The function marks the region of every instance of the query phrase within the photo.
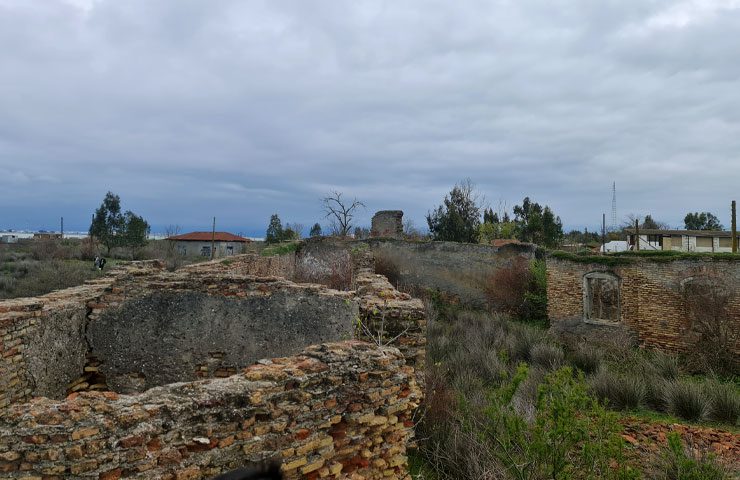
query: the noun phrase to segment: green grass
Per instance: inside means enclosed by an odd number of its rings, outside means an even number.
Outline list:
[[[428,466],[423,456],[416,450],[408,451],[409,472],[413,480],[437,480],[438,478],[433,469]]]
[[[271,256],[282,255],[295,252],[298,248],[300,242],[288,242],[269,246],[263,249],[261,253],[262,256]]]

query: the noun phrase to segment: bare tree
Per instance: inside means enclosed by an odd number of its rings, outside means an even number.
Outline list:
[[[365,208],[365,204],[355,198],[350,202],[342,198],[343,192],[331,191],[327,196],[322,199],[322,203],[326,218],[330,219],[331,225],[333,230],[333,234],[344,237],[347,236],[352,226],[352,221],[358,208]]]

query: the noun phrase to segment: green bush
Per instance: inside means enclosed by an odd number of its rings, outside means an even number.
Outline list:
[[[687,450],[682,443],[680,436],[674,432],[668,435],[668,444],[662,451],[658,461],[654,466],[652,478],[660,480],[718,480],[729,479],[729,474],[711,457],[700,456]]]
[[[700,421],[706,419],[710,411],[710,401],[701,384],[682,380],[673,380],[665,383],[664,393],[667,412],[684,419],[694,421]]]

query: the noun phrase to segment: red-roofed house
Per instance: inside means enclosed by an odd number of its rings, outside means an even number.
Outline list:
[[[226,232],[215,232],[215,235],[210,232],[193,232],[189,233],[167,237],[169,241],[176,242],[176,246],[178,253],[184,256],[203,256],[210,257],[211,253],[212,243],[215,248],[214,255],[215,258],[238,254],[243,252],[245,244],[251,242],[251,240]]]

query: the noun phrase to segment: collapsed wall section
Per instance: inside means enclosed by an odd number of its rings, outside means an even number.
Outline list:
[[[412,433],[412,415],[420,392],[412,370],[396,348],[378,348],[363,342],[351,341],[309,347],[298,356],[263,362],[231,377],[154,388],[142,394],[119,396],[111,392],[76,393],[61,402],[44,399],[9,407],[0,418],[0,470],[4,478],[121,478],[200,479],[243,466],[245,462],[277,457],[287,478],[347,478],[352,473],[366,479],[409,478],[406,469],[406,444]]]
[[[348,260],[364,249],[369,249],[374,258],[375,272],[384,275],[395,285],[402,289],[417,292],[435,291],[468,306],[483,307],[488,303],[486,291],[500,269],[510,267],[517,259],[534,260],[536,255],[536,246],[528,244],[510,244],[499,247],[488,245],[447,242],[419,242],[381,238],[372,238],[367,240],[351,241],[328,237],[305,240],[296,253],[296,272],[308,272],[315,278],[330,278],[345,269],[345,264],[353,264]]]
[[[574,259],[551,257],[547,261],[548,315],[555,329],[570,329],[585,325],[603,330],[624,327],[635,333],[642,344],[673,352],[687,352],[696,345],[698,317],[716,307],[717,320],[724,322],[729,334],[735,336],[728,346],[740,354],[740,287],[740,261],[695,257],[691,259],[659,259],[624,257],[603,260]],[[695,306],[695,286],[700,286],[708,296],[699,297],[711,301],[702,307],[705,312],[697,312]]]
[[[398,292],[382,277],[372,273],[370,255],[360,255],[354,265],[356,292],[338,292],[319,285],[301,285],[276,277],[261,278],[240,274],[291,263],[244,255],[167,274],[157,262],[132,263],[93,283],[36,298],[0,302],[0,340],[0,470],[2,478],[205,478],[268,456],[280,461],[288,478],[407,478],[406,448],[413,431],[413,413],[422,397],[420,382],[423,364],[426,318],[421,302]],[[135,393],[123,396],[109,391],[72,393],[62,402],[36,396],[61,398],[85,384],[68,383],[84,369],[106,374],[108,386]],[[354,337],[366,338],[370,343],[352,341],[308,347],[296,357],[259,360],[257,365],[241,368],[259,358],[296,354],[305,344]],[[138,394],[154,384],[199,377],[229,377],[158,386]]]
[[[106,295],[114,283],[122,279],[147,275],[160,269],[161,265],[157,262],[136,262],[112,270],[108,276],[81,286],[71,288],[34,298],[21,298],[0,302],[0,409],[12,403],[25,401],[34,396],[64,397],[68,383],[82,372],[88,348],[84,335],[87,316],[90,311],[89,304]]]

